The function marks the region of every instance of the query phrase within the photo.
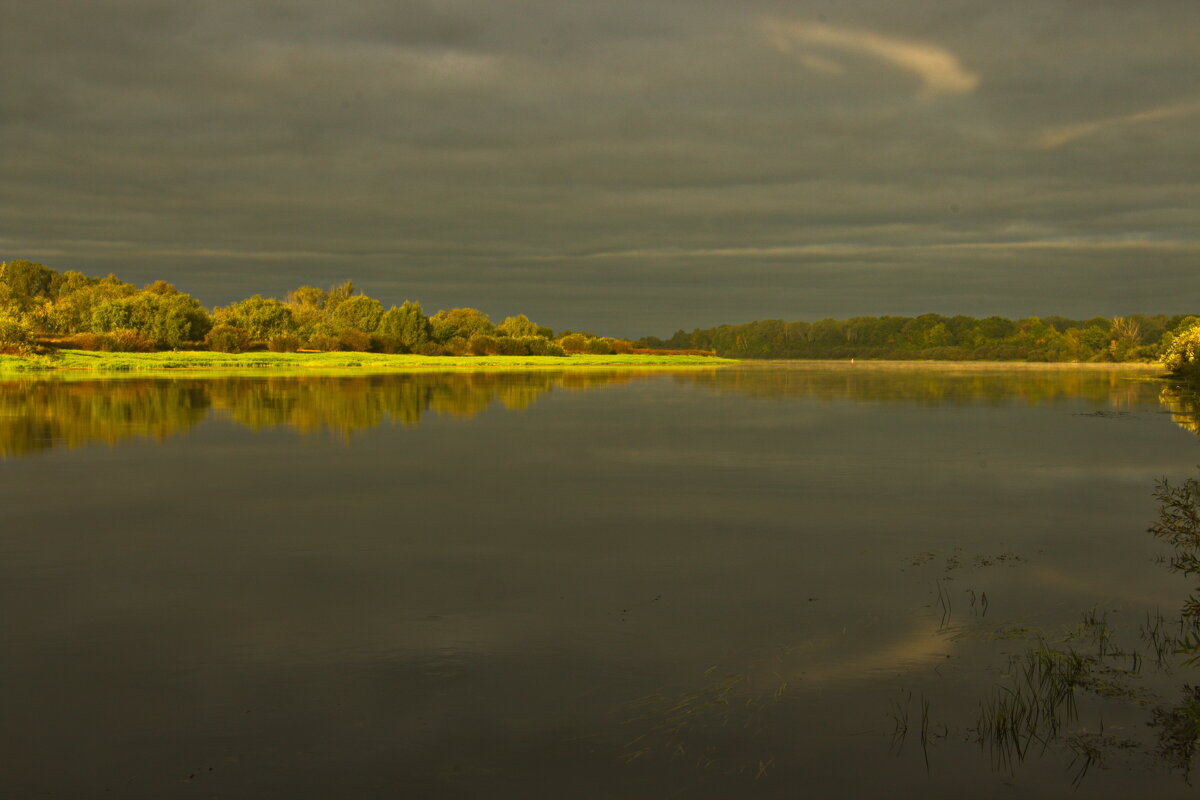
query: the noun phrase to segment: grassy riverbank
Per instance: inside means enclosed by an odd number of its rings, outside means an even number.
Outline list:
[[[543,368],[677,366],[711,366],[736,363],[733,359],[687,355],[572,355],[564,357],[544,356],[442,356],[396,355],[354,352],[295,353],[251,352],[234,354],[204,351],[176,351],[141,353],[112,353],[91,351],[63,350],[54,355],[25,357],[0,355],[0,373],[23,373],[67,370],[97,372],[149,372],[167,370],[193,370],[255,369],[259,370],[324,369],[417,370],[424,369]]]

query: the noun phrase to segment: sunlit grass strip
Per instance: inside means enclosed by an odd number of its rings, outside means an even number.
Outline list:
[[[64,350],[53,356],[0,356],[0,373],[76,370],[100,372],[139,372],[188,369],[201,370],[252,369],[262,370],[319,369],[417,370],[422,369],[543,368],[677,366],[707,366],[738,363],[733,359],[688,355],[573,355],[565,357],[543,356],[441,356],[395,355],[356,352],[296,353],[255,352],[234,354],[200,351],[181,351],[142,353],[112,353],[89,351]]]

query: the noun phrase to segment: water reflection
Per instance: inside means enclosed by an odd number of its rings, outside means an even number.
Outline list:
[[[212,404],[211,387],[199,381],[111,381],[68,383],[53,381],[0,382],[0,457],[22,456],[61,446],[72,448],[91,442],[115,443],[135,435],[161,439],[195,424],[206,417]]]
[[[1118,409],[1133,406],[1142,394],[1138,380],[1161,373],[1160,367],[1149,365],[1126,368],[1090,368],[1077,365],[1015,365],[1011,366],[947,364],[914,366],[910,364],[832,362],[817,365],[795,364],[781,370],[778,364],[751,365],[702,373],[676,373],[675,380],[714,390],[774,398],[806,398],[933,405],[1025,403],[1032,406],[1072,397],[1090,400]]]
[[[1152,561],[1153,478],[1194,476],[1196,439],[1171,423],[1159,401],[1161,384],[1127,380],[1137,372],[953,374],[944,368],[858,371],[788,364],[769,377],[750,364],[732,374],[571,372],[197,378],[2,383],[1,439],[10,453],[60,448],[49,457],[0,461],[0,583],[12,612],[0,630],[0,682],[9,758],[0,772],[0,796],[92,796],[102,784],[125,798],[175,797],[185,790],[220,797],[530,797],[550,786],[584,797],[864,797],[1061,796],[1071,780],[1064,766],[1089,754],[1115,768],[1088,785],[1089,796],[1192,796],[1165,764],[1188,764],[1193,706],[1179,685],[1197,682],[1176,654],[1174,615],[1191,587]],[[997,682],[1029,696],[1017,681],[1070,681],[1078,715],[1046,751],[1033,739],[1018,779],[992,771],[978,713]],[[1091,687],[1150,689],[1144,703]],[[1035,652],[1043,647],[1079,654],[1086,664]],[[899,730],[909,738],[899,759],[887,750]],[[66,449],[87,440],[138,444]],[[469,424],[425,414],[475,415]],[[1054,711],[1054,694],[1030,707]]]
[[[1160,393],[1160,401],[1170,412],[1172,421],[1181,427],[1200,436],[1200,398],[1195,389],[1173,384],[1164,386]]]
[[[510,411],[526,410],[543,394],[556,388],[582,390],[664,375],[659,371],[572,371],[420,373],[356,376],[335,375],[208,378],[163,378],[88,380],[14,380],[0,383],[0,457],[29,455],[56,447],[75,447],[91,442],[113,444],[134,436],[161,440],[215,415],[256,429],[285,426],[304,434],[327,431],[345,435],[389,422],[415,426],[427,412],[470,419],[496,403]],[[1143,390],[1129,370],[997,369],[832,364],[710,369],[667,373],[673,381],[712,390],[768,398],[807,398],[930,405],[1023,403],[1033,405],[1069,398],[1082,398],[1116,409],[1132,407]],[[1160,397],[1179,425],[1200,433],[1200,399],[1173,386],[1163,387]]]
[[[32,455],[55,447],[75,447],[94,442],[113,444],[135,436],[160,440],[187,429],[212,416],[227,418],[254,429],[286,426],[304,434],[327,431],[345,435],[389,422],[415,426],[427,412],[459,418],[473,418],[495,403],[510,411],[526,410],[543,394],[554,389],[584,390],[645,377],[648,373],[579,371],[533,372],[414,373],[350,377],[340,376],[110,379],[106,380],[24,380],[0,382],[0,457]]]
[[[979,702],[975,723],[955,726],[942,720],[931,728],[928,699],[922,696],[922,721],[919,734],[911,724],[908,705],[895,705],[896,744],[916,737],[928,766],[930,746],[951,735],[977,744],[989,754],[994,769],[1012,775],[1019,766],[1057,750],[1066,752],[1074,786],[1082,783],[1093,767],[1107,768],[1115,759],[1142,757],[1189,781],[1200,743],[1200,687],[1191,682],[1176,683],[1178,674],[1190,675],[1200,661],[1200,585],[1170,617],[1146,611],[1135,633],[1117,622],[1127,616],[1138,619],[1137,609],[1089,609],[1074,627],[1058,630],[1017,627],[984,630],[978,626],[964,626],[953,635],[962,638],[984,634],[1003,640],[1025,640],[1033,643],[1008,656],[998,679]],[[1194,581],[1200,576],[1200,480],[1191,478],[1176,484],[1161,478],[1154,489],[1159,515],[1148,531],[1172,549],[1162,559],[1171,569]]]

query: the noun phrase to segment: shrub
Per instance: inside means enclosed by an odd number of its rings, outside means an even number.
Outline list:
[[[62,346],[71,349],[94,351],[102,350],[101,344],[102,334],[98,334],[87,332],[81,333],[62,339]]]
[[[33,331],[29,324],[17,316],[8,314],[0,314],[0,353],[17,354],[27,354],[33,352],[34,342]]]
[[[372,342],[370,336],[362,331],[354,328],[348,328],[339,332],[337,339],[338,341],[338,349],[346,351],[363,352],[368,352],[371,348]]]
[[[1127,355],[1127,359],[1139,361],[1153,361],[1158,359],[1160,354],[1160,346],[1153,344],[1141,345],[1131,349]]]
[[[83,334],[77,335],[71,342],[80,349],[95,350],[109,352],[150,352],[154,350],[154,341],[140,332],[130,329],[118,329],[103,333]]]
[[[528,355],[545,356],[565,357],[566,353],[558,344],[543,337],[532,337],[524,340]]]
[[[397,354],[409,352],[403,343],[400,337],[389,335],[380,335],[378,334],[371,337],[372,343],[371,351],[388,354]]]
[[[475,334],[468,339],[467,350],[473,355],[479,356],[490,355],[494,355],[500,352],[499,341],[497,338],[483,334]]]
[[[1162,356],[1162,363],[1174,374],[1194,379],[1200,376],[1200,323],[1173,336],[1167,345]]]
[[[412,349],[413,354],[428,356],[437,356],[446,354],[445,348],[433,341],[427,341],[417,344]]]
[[[453,356],[463,356],[468,354],[469,350],[469,344],[467,339],[460,336],[455,336],[446,341],[442,349],[442,354]]]
[[[515,356],[529,355],[529,350],[526,338],[501,337],[495,340],[496,344],[496,351],[498,355]]]
[[[283,333],[271,337],[267,343],[268,350],[272,352],[295,352],[299,349],[300,343],[298,338],[294,335]]]
[[[251,343],[249,332],[243,329],[229,325],[217,325],[212,328],[204,339],[206,346],[213,351],[232,353],[238,353],[243,352],[249,348]]]
[[[106,340],[107,347],[105,349],[115,352],[150,352],[155,349],[153,340],[137,330],[127,329],[118,329],[109,332],[102,337]]]
[[[558,343],[565,353],[583,353],[587,352],[588,338],[580,333],[566,335]]]
[[[338,337],[326,334],[318,334],[311,337],[304,345],[304,349],[325,352],[333,352],[338,350],[340,346],[340,342]]]
[[[609,355],[613,354],[613,349],[605,339],[599,338],[594,338],[587,341],[586,346],[586,352],[590,354],[603,355]]]

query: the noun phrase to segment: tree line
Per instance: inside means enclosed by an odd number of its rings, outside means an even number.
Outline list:
[[[1189,315],[1145,315],[1077,320],[1059,316],[1031,317],[1015,320],[997,316],[982,318],[926,314],[915,317],[896,316],[856,317],[844,320],[824,319],[815,322],[767,320],[676,333],[666,340],[648,336],[637,343],[653,348],[714,350],[719,356],[754,359],[850,359],[1011,360],[1064,362],[1109,361],[1152,361],[1165,358],[1194,329],[1200,335],[1200,317]]]
[[[161,279],[139,288],[112,275],[91,278],[75,270],[58,271],[35,262],[16,260],[0,263],[0,352],[23,354],[60,348],[118,351],[206,349],[228,352],[262,349],[277,351],[363,351],[433,355],[547,355],[676,352],[684,351],[748,359],[888,359],[1080,361],[1162,361],[1174,372],[1200,381],[1200,317],[1189,315],[1145,315],[1079,320],[1058,316],[1018,318],[937,315],[864,317],[808,322],[773,319],[676,333],[668,339],[649,337],[633,341],[581,332],[551,330],[519,314],[497,323],[475,308],[446,308],[428,316],[415,300],[389,307],[357,290],[351,280],[326,289],[302,285],[280,299],[256,295],[209,311],[197,300]]]
[[[569,330],[556,333],[520,314],[494,324],[487,314],[472,308],[451,308],[427,315],[418,302],[410,301],[386,309],[381,302],[357,290],[351,280],[327,289],[303,285],[279,299],[257,295],[209,311],[196,299],[161,280],[140,288],[114,276],[89,277],[72,270],[60,272],[33,261],[17,260],[0,263],[0,352],[23,354],[57,348],[132,352],[180,349],[206,349],[227,352],[267,349],[278,352],[309,351],[363,351],[433,355],[536,355],[563,356],[574,353],[608,354],[635,352],[630,341]]]

